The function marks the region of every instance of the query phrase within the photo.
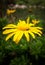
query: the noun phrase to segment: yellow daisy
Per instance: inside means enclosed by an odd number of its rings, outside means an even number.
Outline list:
[[[29,23],[30,19],[29,16],[26,21],[24,20],[25,21],[19,20],[19,21],[17,25],[11,24],[9,24],[2,28],[4,29],[3,34],[8,34],[6,38],[6,41],[13,36],[13,41],[16,42],[17,45],[18,43],[21,39],[24,34],[25,36],[28,42],[29,41],[30,41],[29,37],[29,33],[35,40],[35,34],[39,34],[37,35],[41,36],[42,32],[41,33],[42,28],[40,27],[34,27],[36,26],[32,23]]]
[[[33,24],[38,24],[39,22],[39,20],[35,20],[37,19],[33,20],[32,21]]]
[[[6,13],[9,15],[17,11],[15,10],[9,9],[8,8]]]

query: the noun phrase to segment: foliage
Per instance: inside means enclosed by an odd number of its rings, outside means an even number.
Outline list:
[[[10,0],[2,0],[1,3],[2,4],[13,4],[11,3],[16,4],[21,4],[32,5],[44,5],[45,7],[45,0],[12,0],[14,1]]]
[[[16,0],[16,2],[15,0],[16,4],[21,4],[32,5],[44,5],[45,7],[45,0]]]
[[[45,31],[44,31],[45,29],[44,26],[45,24],[43,23],[43,20],[40,20],[40,22],[38,26],[40,26],[43,27],[44,29],[43,29],[43,32],[44,34],[41,37],[39,37],[36,35],[36,39],[35,40],[31,38],[31,41],[29,43],[27,43],[28,42],[22,39],[22,41],[20,41],[20,43],[17,45],[12,40],[12,39],[8,40],[8,42],[5,41],[5,36],[4,35],[2,35],[2,28],[9,23],[8,20],[6,18],[0,18],[0,65],[3,63],[5,56],[7,56],[7,55],[13,59],[10,59],[10,65],[18,65],[19,64],[19,65],[27,65],[29,63],[29,65],[31,65],[30,62],[32,60],[30,58],[34,56],[36,57],[36,59],[40,56],[40,57],[43,57],[44,58],[45,57],[45,33],[44,33]],[[30,16],[31,19],[35,19],[35,16],[33,15]],[[37,17],[36,17],[37,18]],[[15,22],[16,23],[16,22]],[[13,57],[13,58],[12,57]],[[9,60],[9,59],[8,59]],[[6,62],[6,61],[5,61]],[[8,62],[8,61],[7,62]]]
[[[27,65],[29,61],[28,60],[27,56],[25,56],[23,55],[25,54],[21,55],[17,57],[16,56],[13,60],[12,58],[10,65]]]

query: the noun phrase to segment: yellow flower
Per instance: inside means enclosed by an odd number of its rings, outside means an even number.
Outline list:
[[[9,15],[17,11],[15,10],[9,9],[8,8],[6,13]]]
[[[29,41],[30,41],[29,37],[29,33],[35,40],[35,35],[33,34],[38,34],[40,37],[42,33],[41,30],[43,28],[39,27],[34,27],[36,26],[32,23],[29,23],[30,18],[28,17],[26,21],[19,20],[19,21],[17,25],[11,24],[9,24],[2,28],[4,29],[3,34],[8,34],[7,38],[6,36],[6,41],[13,36],[13,41],[16,42],[17,45],[18,43],[21,39],[24,34],[25,36],[28,42]]]
[[[37,19],[33,20],[32,21],[33,24],[38,24],[39,22],[39,20],[35,20]]]

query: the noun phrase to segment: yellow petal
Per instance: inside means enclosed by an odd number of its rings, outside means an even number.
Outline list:
[[[30,23],[29,26],[34,26],[34,24]]]
[[[36,27],[32,27],[31,30],[31,31],[35,33],[36,32],[38,32],[42,34],[41,30],[38,30],[40,29]]]
[[[29,24],[30,18],[29,16],[26,21],[27,21],[27,24]]]
[[[39,29],[43,29],[44,28],[38,27],[35,28]]]
[[[10,34],[6,37],[6,41],[14,35],[16,33],[12,33]]]
[[[16,28],[16,25],[12,24],[9,24],[4,27],[3,28],[3,29],[10,28]]]
[[[38,32],[42,34],[42,31],[38,30],[40,29],[35,28],[34,31],[37,32]]]
[[[27,40],[28,42],[29,40],[29,36],[28,32],[25,31],[24,34]]]
[[[17,37],[17,39],[15,39],[16,44],[18,44],[18,43],[21,39],[23,35],[23,31],[22,33],[21,31]]]
[[[38,30],[36,31],[39,32],[41,35],[42,33],[42,31]]]
[[[3,33],[4,34],[8,34],[14,32],[18,31],[16,30],[18,29],[6,29],[8,30],[4,30]]]
[[[26,22],[21,20],[20,19],[17,25],[18,26],[22,26],[26,25]]]
[[[29,31],[30,35],[34,38],[35,38],[35,36],[33,32]]]
[[[34,33],[39,35],[40,37],[42,33],[41,31],[41,33],[37,31],[33,30],[35,31],[31,31]]]
[[[20,33],[20,31],[17,31],[16,34],[14,35],[13,40],[15,42],[18,43],[21,37],[20,37],[20,34],[21,34],[22,37],[22,33]],[[20,37],[20,38],[19,38]]]
[[[40,36],[42,35],[39,33],[35,33],[38,34]]]

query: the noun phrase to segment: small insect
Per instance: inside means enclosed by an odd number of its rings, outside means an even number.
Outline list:
[[[13,9],[7,9],[7,12],[5,12],[9,15],[17,11]]]

